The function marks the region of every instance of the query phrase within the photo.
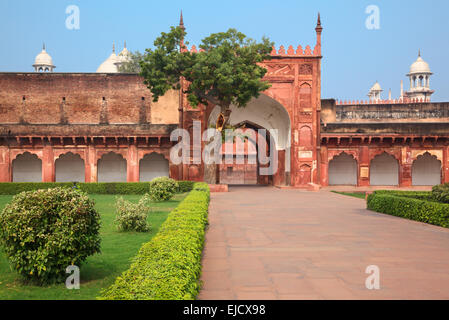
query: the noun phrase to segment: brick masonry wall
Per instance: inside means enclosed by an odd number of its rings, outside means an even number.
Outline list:
[[[120,124],[135,124],[146,122],[157,124],[177,124],[179,117],[178,111],[179,97],[177,92],[170,92],[157,103],[152,102],[151,93],[143,83],[143,79],[137,75],[123,74],[40,73],[0,73],[0,123],[7,124],[18,123],[41,124],[97,124],[101,123]]]

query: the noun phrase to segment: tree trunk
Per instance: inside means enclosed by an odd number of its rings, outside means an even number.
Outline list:
[[[204,179],[206,183],[211,184],[219,184],[220,182],[219,173],[220,175],[220,165],[218,164],[205,164],[204,167]],[[222,104],[225,106],[221,106],[221,113],[224,117],[224,121],[223,128],[225,128],[229,121],[231,111],[229,107],[229,104]]]

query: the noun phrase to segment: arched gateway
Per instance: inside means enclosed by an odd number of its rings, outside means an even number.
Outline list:
[[[322,29],[319,17],[316,29],[317,41],[313,50],[309,45],[304,48],[290,46],[286,49],[283,45],[277,50],[273,48],[271,60],[261,63],[268,71],[264,79],[272,85],[269,89],[252,101],[244,108],[231,108],[230,124],[234,126],[240,124],[252,124],[254,128],[262,128],[268,130],[273,130],[272,137],[275,143],[279,167],[276,173],[266,179],[270,183],[277,186],[283,186],[287,185],[306,188],[316,188],[319,183],[318,149],[320,132],[321,66],[321,37]],[[211,105],[201,108],[193,108],[189,106],[186,97],[182,97],[180,106],[184,112],[181,117],[182,127],[191,131],[193,121],[201,121],[203,130],[214,124],[219,113],[217,106]],[[204,165],[190,164],[181,167],[180,175],[183,179],[194,180],[202,180],[204,176]],[[264,182],[261,178],[258,182]]]

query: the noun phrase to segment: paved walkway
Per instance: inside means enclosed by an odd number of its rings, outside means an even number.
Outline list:
[[[213,194],[210,209],[210,226],[207,233],[203,264],[203,289],[200,294],[200,299],[385,299],[449,299],[449,230],[442,228],[368,211],[363,200],[323,191],[317,193],[294,190],[283,190],[267,187],[233,187],[229,193]],[[371,265],[377,265],[380,269],[380,290],[369,290],[365,288],[366,268]]]

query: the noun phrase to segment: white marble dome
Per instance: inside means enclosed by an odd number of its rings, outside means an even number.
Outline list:
[[[118,73],[117,63],[120,61],[115,53],[115,48],[113,45],[113,51],[111,55],[100,65],[96,72],[99,73]]]
[[[383,91],[379,83],[377,82],[371,87],[370,91]]]
[[[409,74],[411,75],[416,74],[431,74],[431,71],[429,66],[427,62],[425,62],[422,58],[420,54],[418,58],[418,59],[411,65]]]
[[[44,72],[53,71],[54,67],[52,58],[46,51],[45,45],[44,43],[42,51],[36,56],[33,66],[34,67],[36,72]]]
[[[53,65],[53,62],[51,56],[47,53],[45,49],[43,49],[42,52],[37,55],[35,59],[35,64],[38,65]]]

